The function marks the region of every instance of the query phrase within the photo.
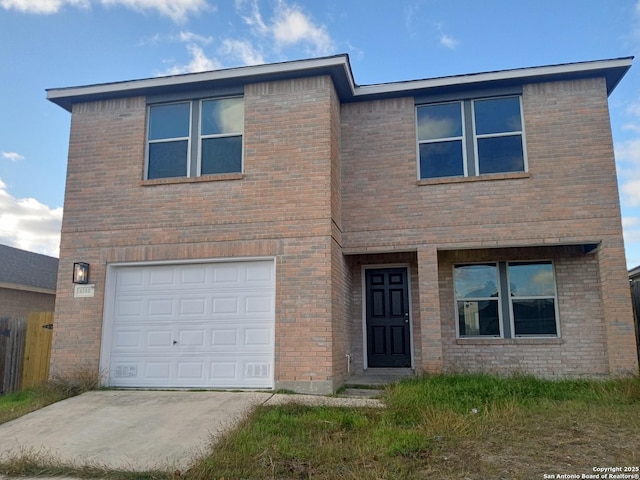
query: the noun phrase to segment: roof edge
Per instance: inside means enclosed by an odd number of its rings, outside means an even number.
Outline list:
[[[114,98],[126,93],[128,97],[131,93],[145,94],[152,91],[198,84],[231,82],[243,84],[251,83],[260,79],[301,77],[313,75],[330,74],[343,77],[334,79],[342,88],[351,91],[342,93],[352,95],[355,89],[349,58],[346,53],[332,56],[275,63],[237,67],[225,69],[133,80],[81,86],[46,89],[47,99],[69,111],[74,103],[95,98]]]
[[[8,289],[12,290],[25,291],[35,293],[41,293],[45,294],[56,295],[56,289],[53,289],[28,285],[20,284],[5,282],[0,282],[0,288]]]
[[[159,92],[176,91],[187,87],[228,86],[313,76],[331,75],[340,99],[345,102],[413,95],[419,92],[436,92],[445,89],[473,88],[485,84],[510,84],[586,78],[601,76],[606,80],[607,94],[610,95],[632,65],[633,56],[610,59],[531,67],[395,82],[359,86],[355,82],[347,53],[331,56],[277,63],[238,67],[203,72],[82,86],[46,89],[48,99],[70,112],[74,103],[138,95],[147,95]]]
[[[396,94],[409,91],[426,90],[448,87],[461,87],[490,82],[507,82],[517,80],[541,81],[545,78],[562,77],[580,78],[586,76],[592,76],[609,71],[616,71],[610,78],[605,75],[607,79],[607,89],[608,95],[612,92],[632,65],[633,55],[619,58],[541,66],[520,68],[460,75],[447,76],[428,79],[365,85],[356,88],[356,97],[381,96]]]

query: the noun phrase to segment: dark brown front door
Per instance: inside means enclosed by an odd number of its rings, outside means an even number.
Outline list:
[[[408,283],[407,268],[385,268],[383,269],[365,269],[366,287],[366,319],[368,367],[411,367],[410,342],[410,331]]]

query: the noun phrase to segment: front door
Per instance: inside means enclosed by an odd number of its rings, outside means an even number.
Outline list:
[[[406,268],[386,268],[382,269],[365,269],[366,287],[366,319],[368,367],[378,368],[391,367],[411,367],[408,277]]]

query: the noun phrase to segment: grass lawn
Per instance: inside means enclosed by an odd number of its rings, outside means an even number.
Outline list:
[[[209,456],[193,467],[186,477],[197,479],[336,479],[543,479],[544,475],[575,474],[594,474],[593,467],[640,467],[640,378],[602,382],[580,381],[545,381],[529,377],[502,378],[480,375],[442,375],[409,380],[388,388],[383,397],[389,407],[382,409],[369,409],[287,406],[258,408],[243,425],[220,442]]]
[[[47,389],[41,388],[36,388],[17,392],[13,392],[0,396],[0,424],[2,424],[44,407],[66,397],[62,393]]]
[[[187,472],[117,472],[60,465],[43,458],[21,458],[0,464],[0,475],[65,475],[80,478],[159,479],[266,479],[542,479],[562,475],[595,475],[593,467],[640,467],[640,377],[602,382],[586,381],[545,381],[526,376],[502,378],[485,375],[440,375],[406,380],[387,388],[383,399],[388,407],[380,409],[316,407],[294,405],[259,407],[233,431],[224,437]]]

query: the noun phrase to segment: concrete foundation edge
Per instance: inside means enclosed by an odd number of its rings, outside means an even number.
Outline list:
[[[302,394],[319,395],[326,395],[335,393],[333,382],[331,381],[275,381],[275,390],[287,390]]]

